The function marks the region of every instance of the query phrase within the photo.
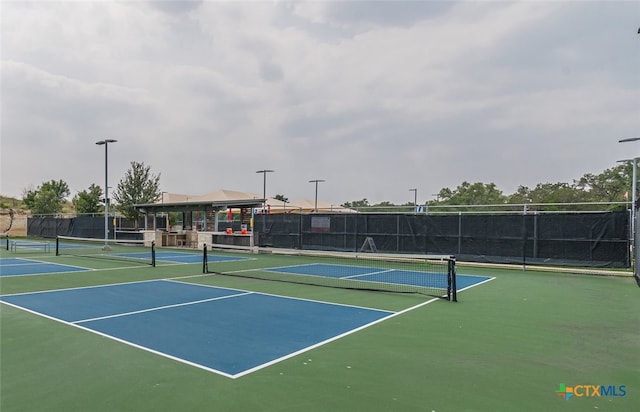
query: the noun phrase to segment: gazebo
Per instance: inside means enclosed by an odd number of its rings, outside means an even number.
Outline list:
[[[253,246],[252,216],[255,210],[262,207],[265,199],[252,193],[223,190],[199,196],[193,196],[168,193],[164,192],[158,202],[145,204],[137,204],[133,207],[145,215],[145,240],[155,240],[159,246],[184,246],[201,248],[206,243],[222,243],[246,246]],[[181,225],[174,227],[167,225],[161,230],[157,227],[157,216],[168,216],[169,212],[182,214]],[[227,219],[220,219],[220,214],[223,210],[227,212]],[[233,220],[236,213],[240,216],[238,221]],[[148,217],[152,217],[150,228]]]

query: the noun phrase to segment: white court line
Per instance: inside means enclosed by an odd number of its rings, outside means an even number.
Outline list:
[[[246,293],[241,293],[237,294],[211,298],[194,301],[186,302],[175,304],[162,306],[140,310],[105,316],[74,321],[69,323],[75,324],[89,322],[106,319],[122,317],[143,313],[150,312],[179,307],[193,305],[208,302],[243,296],[251,294],[251,291]]]
[[[341,277],[338,279],[350,279],[375,275],[381,274],[394,272],[396,270],[394,269],[384,269],[386,270],[382,270],[361,274],[357,274],[349,276]]]
[[[15,296],[35,294],[39,294],[52,292],[65,291],[79,290],[86,289],[99,288],[115,286],[132,284],[154,282],[161,281],[164,279],[150,279],[148,280],[137,281],[129,282],[120,282],[116,283],[95,285],[75,287],[45,290],[25,292],[10,294],[6,294],[0,295],[0,299],[7,296]]]
[[[438,298],[432,298],[432,299],[401,311],[397,312],[391,312],[391,314],[343,333],[304,348],[273,360],[230,376],[233,379],[235,379],[259,370],[309,351],[324,345],[360,331],[392,318],[442,299]]]
[[[56,263],[54,263],[38,260],[30,259],[15,257],[12,257],[8,258],[2,258],[0,259],[0,263],[4,260],[10,260],[8,259],[21,261],[27,263],[1,264],[0,266],[4,267],[13,266],[29,265],[42,264],[52,264],[56,265]]]
[[[1,302],[37,315],[90,332],[127,345],[185,364],[232,379],[238,378],[309,351],[397,316],[398,316],[443,299],[434,298],[397,312],[315,300],[240,290],[181,281],[176,278],[171,279],[159,279],[142,281],[64,289],[58,290],[87,289],[97,287],[106,287],[110,286],[162,281],[166,281],[203,287],[230,290],[237,290],[243,292],[234,295],[172,305],[132,312],[72,322],[66,321],[7,302]],[[388,313],[388,315],[381,318],[309,346],[235,374],[231,374],[212,368],[144,346],[80,325],[78,323],[145,312],[167,308],[182,306],[232,297],[237,297],[254,294],[270,296],[287,299],[306,301],[339,306],[352,307]],[[495,279],[494,277],[463,289],[464,290]],[[46,293],[51,291],[29,292],[30,293]]]
[[[180,281],[179,278],[174,278],[172,279],[165,279],[165,280],[182,284],[209,287],[217,289],[234,290],[245,292],[249,294],[268,296],[285,299],[302,301],[336,306],[354,308],[380,312],[391,313],[391,314],[395,313],[394,311],[376,308],[354,305],[324,301],[306,298],[295,297],[284,295],[280,295],[271,293],[251,291],[239,289],[233,289],[197,283]]]
[[[489,278],[485,280],[468,286],[462,289],[458,289],[458,292],[464,291],[474,287],[478,286],[496,279],[496,277],[489,277]],[[477,277],[480,277],[478,274]],[[468,275],[463,275],[466,276]]]
[[[166,358],[204,370],[213,373],[233,379],[233,376],[223,371],[215,369],[181,358],[144,346],[126,340],[82,325],[76,324],[39,312],[11,303],[3,301],[0,301],[2,303],[13,307],[60,323],[83,330],[126,345]]]

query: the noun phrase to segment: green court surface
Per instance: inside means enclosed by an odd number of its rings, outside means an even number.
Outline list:
[[[217,275],[202,275],[202,264],[161,262],[156,267],[109,260],[55,256],[51,253],[32,252],[28,256],[1,250],[0,258],[20,257],[92,269],[85,271],[0,277],[1,295],[171,278],[182,281],[398,312],[412,309],[234,380],[5,304],[0,304],[0,411],[363,411],[640,411],[640,290],[631,277],[606,277],[516,269],[471,267],[458,264],[458,274],[496,277],[491,281],[458,293],[458,303],[435,299],[422,295],[340,289]],[[223,265],[243,265],[257,268],[275,264],[277,257],[257,255],[255,259],[219,263]],[[578,389],[575,396],[565,399],[557,394],[561,384]],[[588,385],[615,389],[593,395],[580,389]]]

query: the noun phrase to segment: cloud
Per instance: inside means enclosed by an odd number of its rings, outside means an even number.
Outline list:
[[[637,5],[629,2],[247,2],[6,2],[2,14],[2,168],[0,192],[19,196],[23,188],[52,179],[65,179],[76,192],[103,180],[103,154],[93,143],[106,137],[120,140],[110,148],[110,180],[119,180],[133,160],[147,163],[160,175],[163,191],[200,194],[223,188],[261,192],[262,181],[254,170],[270,168],[269,190],[292,199],[313,197],[312,179],[325,179],[319,193],[334,204],[357,200],[404,202],[413,199],[407,189],[417,187],[426,200],[443,187],[455,187],[463,181],[495,182],[507,194],[522,185],[570,180],[611,167],[632,148],[617,144],[618,139],[632,136],[640,127],[635,106],[640,88],[638,77]]]
[[[148,5],[153,8],[156,8],[170,14],[177,14],[191,12],[197,10],[203,4],[203,0],[163,0],[161,1],[149,1]]]

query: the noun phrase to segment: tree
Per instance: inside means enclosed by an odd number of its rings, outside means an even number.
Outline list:
[[[596,175],[587,173],[576,182],[576,186],[580,189],[588,193],[588,198],[592,201],[598,201],[607,202],[620,201],[624,200],[624,194],[631,192],[633,172],[633,166],[631,162],[626,163],[628,164],[619,165],[611,169],[607,169],[600,174]]]
[[[568,183],[558,182],[556,183],[549,183],[537,184],[535,188],[531,190],[529,195],[532,203],[573,203],[584,202],[588,200],[586,193],[575,186]]]
[[[480,182],[471,184],[465,181],[453,191],[447,188],[441,189],[438,195],[441,204],[458,205],[485,205],[506,203],[507,199],[494,183],[485,184]]]
[[[361,199],[363,200],[359,200],[350,202],[346,202],[340,206],[347,208],[357,208],[366,207],[370,206],[368,200],[365,198]]]
[[[274,198],[274,199],[279,200],[283,202],[287,203],[289,202],[288,198],[283,195],[279,194],[276,194]]]
[[[511,194],[508,198],[508,203],[515,204],[522,204],[531,203],[531,191],[528,187],[520,185],[515,193]]]
[[[156,201],[162,196],[159,187],[160,174],[156,175],[151,174],[150,170],[150,166],[145,166],[144,162],[137,162],[133,161],[130,168],[126,173],[124,178],[120,180],[113,194],[113,197],[116,203],[116,208],[126,217],[138,220],[141,213],[133,207],[136,204],[152,203]]]
[[[395,206],[394,204],[388,201],[382,201],[384,202],[377,203],[374,205],[373,206],[387,207],[391,207]]]
[[[84,190],[76,194],[72,200],[72,202],[76,209],[76,212],[80,214],[87,213],[96,213],[101,211],[100,201],[103,195],[102,188],[94,184],[92,184],[88,189],[88,191]]]
[[[62,210],[65,203],[65,199],[70,193],[67,183],[61,180],[52,180],[48,182],[45,182],[35,190],[31,189],[25,190],[23,194],[23,201],[26,207],[31,210],[33,214],[47,214],[60,213]]]

